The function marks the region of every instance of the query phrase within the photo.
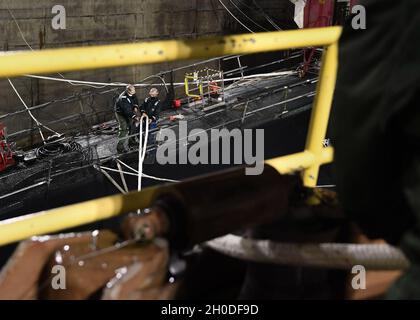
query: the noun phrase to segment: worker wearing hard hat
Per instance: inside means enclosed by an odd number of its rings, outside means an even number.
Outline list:
[[[118,153],[125,153],[128,149],[128,141],[127,136],[129,135],[133,121],[137,117],[138,105],[138,100],[137,100],[135,87],[132,85],[128,85],[125,91],[121,93],[116,101],[115,106],[115,114],[119,125],[119,129],[117,149]]]

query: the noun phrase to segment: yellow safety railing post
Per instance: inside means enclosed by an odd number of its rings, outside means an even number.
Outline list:
[[[188,75],[188,73],[185,77],[184,84],[185,82],[185,92],[188,97],[195,98],[200,98],[202,97],[204,93],[203,89],[203,85],[200,79],[199,81],[198,88],[200,95],[192,94],[190,93],[189,82],[190,79],[194,81],[195,80],[194,76]]]
[[[189,87],[189,80],[188,76],[185,76],[184,82],[185,86],[184,84],[185,88],[185,92],[188,97],[190,96]]]
[[[327,46],[323,55],[321,72],[318,84],[308,132],[305,150],[314,155],[314,163],[302,172],[303,184],[308,187],[315,187],[317,184],[319,169],[320,165],[323,164],[322,160],[324,152],[332,152],[330,151],[326,151],[323,145],[323,141],[326,135],[333,98],[336,80],[338,63],[338,43],[336,42],[328,46]]]

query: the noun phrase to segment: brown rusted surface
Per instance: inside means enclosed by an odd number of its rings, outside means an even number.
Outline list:
[[[177,285],[173,285],[167,284],[167,273],[168,257],[167,242],[161,239],[157,239],[154,244],[160,248],[150,259],[135,263],[119,271],[117,275],[107,283],[106,287],[103,294],[102,299],[107,300],[134,300],[172,298],[175,296]]]
[[[97,231],[77,234],[65,234],[53,237],[49,236],[35,238],[21,243],[0,274],[0,299],[80,299],[99,298],[103,295],[107,299],[135,299],[170,298],[174,296],[177,286],[168,284],[166,280],[169,255],[167,242],[162,239],[156,239],[148,243],[120,242],[115,234],[109,231]],[[52,288],[52,278],[57,275],[51,272],[54,265],[62,265],[65,269],[65,280],[66,288],[57,290]],[[103,294],[102,292],[108,283],[108,288]],[[121,274],[123,270],[128,271]]]
[[[155,207],[145,214],[140,215],[134,214],[129,215],[122,223],[122,231],[126,239],[130,239],[139,238],[146,239],[150,240],[156,237],[161,236],[168,232],[169,228],[169,222],[167,217],[165,213],[160,207]]]
[[[117,274],[119,269],[125,268],[132,265],[138,264],[147,265],[153,258],[156,254],[167,255],[166,248],[153,243],[145,244],[134,244],[124,247],[116,245],[115,241],[116,237],[102,237],[100,236],[94,248],[90,239],[82,243],[58,250],[46,269],[48,276],[41,282],[47,284],[41,291],[40,298],[45,299],[86,299],[99,296],[104,286]],[[47,272],[55,265],[61,265],[65,267],[66,273],[66,290],[54,290],[50,284],[54,275]],[[166,263],[161,267],[166,269]]]
[[[8,262],[3,268],[0,274],[0,299],[36,299],[38,292],[38,281],[41,274],[42,270],[51,254],[58,248],[66,244],[73,245],[86,241],[91,238],[91,232],[86,233],[70,234],[55,236],[35,237],[29,240],[20,243],[16,250]]]

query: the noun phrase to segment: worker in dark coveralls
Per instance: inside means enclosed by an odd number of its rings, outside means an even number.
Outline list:
[[[151,129],[156,127],[156,123],[159,117],[159,116],[161,109],[161,102],[158,97],[159,93],[158,89],[154,88],[151,88],[149,92],[149,97],[146,98],[140,107],[140,113],[143,114],[147,114],[147,115],[149,119],[149,123],[151,126],[150,130]]]
[[[400,246],[412,265],[391,288],[388,293],[389,299],[420,299],[420,105],[419,101],[420,85],[420,0],[366,0],[359,3],[366,7],[367,25],[366,29],[355,30],[349,24],[345,27],[339,46],[339,69],[331,121],[333,127],[335,152],[335,163],[339,196],[347,214],[356,220],[366,234],[372,238],[383,238],[392,244]]]
[[[127,138],[130,132],[136,118],[138,118],[137,112],[139,107],[138,104],[135,87],[131,85],[128,85],[123,93],[121,93],[117,100],[115,104],[115,115],[119,125],[118,141],[117,148],[118,153],[123,153],[127,151],[129,142]]]
[[[162,104],[159,98],[159,91],[155,88],[151,88],[149,92],[149,96],[144,100],[140,107],[140,115],[147,114],[149,121],[148,119],[149,130],[157,129],[157,122],[162,108]],[[155,140],[155,132],[149,133],[148,144],[153,144]],[[146,124],[143,124],[144,128]]]

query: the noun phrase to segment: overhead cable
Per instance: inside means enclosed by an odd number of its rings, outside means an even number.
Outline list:
[[[218,0],[219,2],[232,17],[242,26],[247,30],[252,33],[256,33],[253,31],[238,19],[227,7],[223,2],[222,0]]]
[[[268,32],[269,30],[265,28],[265,27],[261,25],[251,18],[242,10],[239,7],[234,1],[235,0],[229,0],[232,5],[244,16],[250,21],[257,26],[264,30]]]
[[[34,115],[32,113],[29,108],[26,104],[17,90],[10,79],[8,79],[9,83],[16,94],[24,106],[28,113],[30,117],[34,120],[37,125],[40,135],[44,143],[46,143],[46,141],[42,132],[41,127],[43,127],[49,131],[55,134],[60,136],[61,135],[57,132],[44,125],[36,119]]]

